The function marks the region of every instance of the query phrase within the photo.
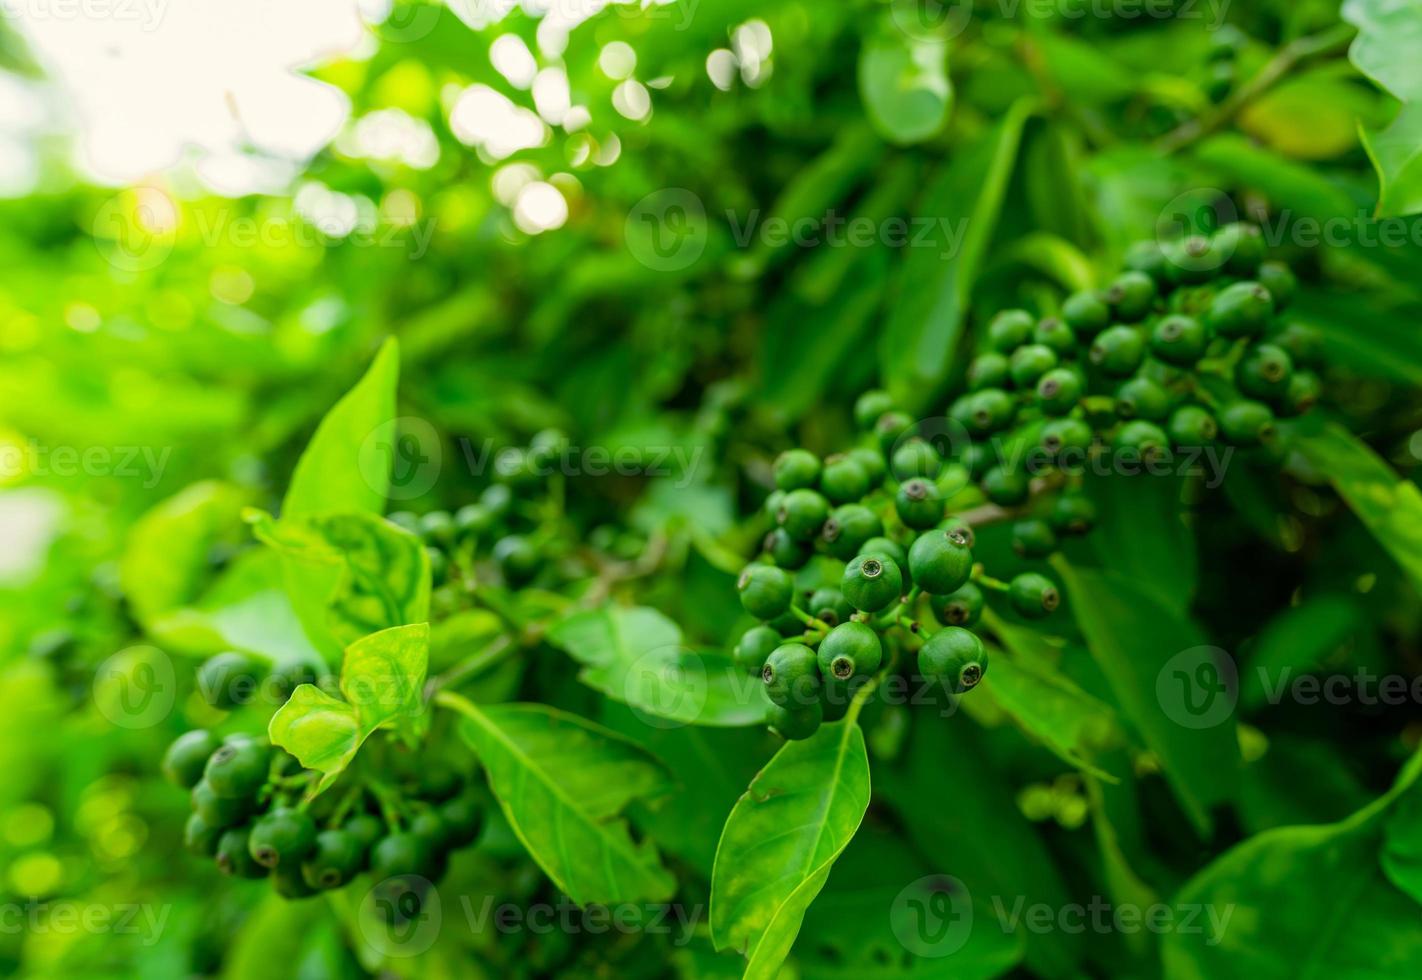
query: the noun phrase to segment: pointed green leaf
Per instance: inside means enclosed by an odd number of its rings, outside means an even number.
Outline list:
[[[340,687],[347,701],[356,707],[363,729],[368,732],[391,722],[406,723],[423,713],[423,692],[428,666],[430,630],[427,622],[387,629],[362,638],[347,648],[341,670]]]
[[[870,775],[863,736],[856,722],[827,723],[807,740],[786,743],[754,779],[729,816],[719,844],[712,879],[710,932],[717,949],[732,947],[745,950],[750,960],[747,976],[773,976],[797,937],[806,908],[823,886],[833,864],[860,825],[870,800]]]
[[[324,417],[296,466],[281,509],[284,518],[321,513],[350,512],[383,513],[388,492],[395,430],[395,399],[399,368],[398,343],[392,338],[385,342],[366,374]]]
[[[491,788],[516,835],[555,885],[580,904],[664,900],[675,890],[675,880],[663,866],[652,841],[635,842],[621,813],[631,801],[660,794],[671,785],[663,769],[635,743],[577,716],[538,704],[478,706],[461,699],[451,705],[466,716],[460,730],[486,770]]]
[[[267,729],[271,742],[294,755],[303,767],[323,772],[322,788],[345,769],[366,737],[354,706],[325,692],[313,685],[304,684],[297,687],[288,700],[273,716]]]

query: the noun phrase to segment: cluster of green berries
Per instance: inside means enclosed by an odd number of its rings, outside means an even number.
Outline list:
[[[763,560],[746,567],[737,580],[742,608],[762,622],[743,634],[733,653],[737,665],[760,676],[771,704],[771,726],[787,739],[806,738],[845,707],[852,688],[878,671],[885,660],[885,633],[901,627],[918,639],[926,635],[918,609],[926,605],[939,625],[916,651],[917,670],[922,676],[943,681],[954,693],[962,694],[978,684],[987,669],[987,650],[973,629],[985,606],[984,588],[1004,591],[1019,614],[1037,619],[1058,607],[1060,596],[1050,579],[1027,572],[1004,584],[986,576],[973,557],[974,531],[960,516],[948,514],[942,480],[948,465],[927,440],[880,443],[880,419],[899,415],[883,393],[872,392],[860,401],[857,414],[871,444],[822,460],[802,448],[784,452],[774,465],[776,488],[766,503],[775,526],[764,539]],[[795,573],[817,555],[838,570],[838,585],[798,592]]]
[[[516,588],[530,584],[546,565],[547,540],[538,530],[543,524],[542,506],[550,490],[548,477],[553,463],[568,447],[568,437],[559,430],[549,429],[535,434],[527,447],[508,449],[498,455],[491,482],[481,493],[478,500],[454,511],[436,510],[419,515],[406,511],[391,512],[386,519],[419,537],[425,543],[431,566],[433,584],[437,587],[450,580],[453,571],[482,558],[490,559],[507,585]]]
[[[277,893],[292,900],[343,887],[361,873],[369,872],[374,882],[405,879],[436,881],[443,875],[452,851],[475,841],[482,823],[482,804],[457,775],[442,769],[418,788],[418,795],[402,796],[401,803],[410,813],[402,825],[363,808],[364,790],[335,805],[327,795],[305,803],[298,798],[318,774],[303,770],[294,758],[262,738],[238,734],[219,738],[207,730],[191,730],[175,739],[163,759],[163,773],[174,785],[190,791],[192,811],[185,827],[185,847],[195,855],[214,859],[222,873],[239,878],[270,878]]]
[[[277,705],[284,703],[295,689],[302,684],[320,684],[329,681],[307,663],[296,663],[271,670],[265,662],[241,652],[227,651],[212,655],[197,668],[197,688],[200,695],[212,706],[221,710],[232,710],[254,702]]]
[[[960,458],[992,502],[1013,507],[1028,499],[1030,475],[1020,464],[1015,470],[997,464],[991,441],[1031,436],[1047,462],[1063,470],[1108,447],[1146,460],[1169,459],[1172,449],[1206,447],[1220,440],[1244,448],[1269,441],[1277,417],[1305,413],[1319,398],[1320,340],[1312,329],[1278,321],[1298,288],[1287,266],[1265,260],[1265,245],[1258,227],[1236,222],[1209,236],[1194,236],[1163,247],[1154,242],[1139,242],[1128,251],[1125,271],[1103,289],[1078,292],[1066,298],[1056,315],[1039,318],[1024,310],[1002,311],[990,322],[967,372],[967,392],[952,403],[948,413],[973,439]],[[903,420],[890,418],[880,422],[895,430]]]

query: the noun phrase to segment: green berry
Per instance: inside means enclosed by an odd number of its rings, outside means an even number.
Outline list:
[[[782,453],[775,461],[773,469],[775,484],[777,488],[788,492],[796,489],[813,488],[818,482],[821,471],[821,462],[814,454],[802,449],[793,449]]]
[[[1106,375],[1122,377],[1132,374],[1140,367],[1145,355],[1145,341],[1140,331],[1132,327],[1118,325],[1109,328],[1100,333],[1093,342],[1088,354],[1089,360]]]
[[[1020,574],[1014,577],[1009,584],[1009,599],[1014,609],[1026,618],[1042,618],[1056,610],[1060,604],[1060,595],[1054,583],[1042,575],[1028,572]]]
[[[841,581],[841,593],[856,609],[870,613],[879,612],[898,600],[902,594],[903,576],[898,563],[890,557],[875,553],[866,553],[855,558],[847,565]]]
[[[942,468],[942,459],[938,452],[931,444],[916,435],[903,443],[894,451],[890,466],[890,471],[896,479],[901,481],[919,477],[932,480],[937,477]]]
[[[1070,534],[1077,535],[1087,533],[1096,523],[1097,511],[1093,502],[1081,493],[1062,493],[1054,502],[1048,520],[1054,530],[1061,534]]]
[[[1056,551],[1058,543],[1056,533],[1048,522],[1041,519],[1033,518],[1019,521],[1014,524],[1012,531],[1012,547],[1019,556],[1030,559],[1046,557]]]
[[[501,483],[495,483],[485,488],[478,501],[496,520],[505,517],[511,512],[513,505],[513,492],[508,486]]]
[[[939,528],[945,532],[953,535],[954,539],[968,548],[972,548],[975,544],[976,536],[972,526],[965,521],[960,515],[950,515],[940,523]]]
[[[1084,390],[1084,382],[1079,372],[1072,368],[1063,367],[1049,371],[1040,378],[1036,390],[1038,403],[1045,414],[1053,416],[1065,415],[1072,410],[1080,400]]]
[[[1010,362],[1008,357],[1001,352],[991,351],[979,355],[972,360],[966,373],[968,391],[978,391],[987,388],[998,388],[1006,385],[1010,378]]]
[[[1285,327],[1272,337],[1270,342],[1286,350],[1296,366],[1316,366],[1321,364],[1323,353],[1323,337],[1318,329],[1301,324],[1295,323]]]
[[[254,798],[267,781],[271,760],[271,750],[257,740],[227,741],[211,755],[206,765],[203,778],[218,796]]]
[[[256,661],[241,653],[228,651],[213,656],[199,666],[197,673],[198,689],[208,703],[220,709],[229,710],[248,703],[253,699],[262,674]]]
[[[1180,283],[1202,283],[1214,278],[1224,266],[1226,258],[1212,239],[1197,234],[1168,244],[1163,249],[1171,276]]]
[[[1014,309],[1000,312],[989,322],[987,341],[989,348],[1000,353],[1008,354],[1030,338],[1036,322],[1031,314],[1024,310]]]
[[[781,705],[801,705],[817,701],[819,694],[820,676],[816,653],[809,647],[799,643],[787,643],[775,648],[760,671],[767,695],[773,703]]]
[[[1158,283],[1168,282],[1172,278],[1169,269],[1166,257],[1157,242],[1147,240],[1134,243],[1126,250],[1123,263],[1127,269],[1144,273]]]
[[[229,829],[223,832],[218,842],[215,855],[217,866],[222,873],[229,876],[247,879],[255,879],[265,877],[269,870],[258,863],[250,855],[249,842],[251,826],[248,825]]]
[[[423,515],[419,522],[419,534],[423,539],[444,544],[450,543],[455,538],[456,526],[453,516],[447,511],[441,510],[435,510]]]
[[[785,570],[770,565],[757,564],[745,567],[738,580],[738,588],[742,605],[748,613],[762,620],[772,620],[788,611],[793,598],[793,580]]]
[[[1264,330],[1274,312],[1274,300],[1269,290],[1258,282],[1244,281],[1227,287],[1215,296],[1206,315],[1207,324],[1218,334],[1227,337],[1257,336]]]
[[[1110,306],[1098,292],[1087,290],[1072,294],[1063,302],[1061,317],[1077,337],[1082,338],[1094,336],[1109,325],[1111,314]]]
[[[785,739],[795,741],[809,738],[818,730],[824,719],[823,705],[818,699],[807,704],[790,706],[772,705],[768,717],[769,727]]]
[[[837,626],[821,641],[818,653],[818,666],[823,677],[844,681],[856,675],[869,675],[878,669],[882,660],[882,643],[877,633],[866,624],[857,622],[846,622]]]
[[[419,835],[427,840],[437,855],[446,853],[448,846],[448,829],[438,811],[432,809],[419,812],[410,819],[407,828],[409,832]]]
[[[377,882],[390,878],[417,876],[428,878],[438,877],[439,860],[429,839],[414,833],[396,831],[378,840],[370,850],[369,865],[372,876]]]
[[[1213,415],[1205,409],[1196,405],[1186,405],[1177,409],[1170,417],[1167,428],[1168,434],[1175,445],[1186,447],[1197,447],[1211,444],[1218,435],[1219,427]]]
[[[1220,229],[1216,234],[1216,241],[1227,256],[1226,267],[1231,274],[1243,276],[1257,275],[1267,253],[1267,244],[1258,225],[1242,222],[1235,222]]]
[[[1123,383],[1117,391],[1115,402],[1117,414],[1124,419],[1141,419],[1151,421],[1158,421],[1165,418],[1170,408],[1170,395],[1162,386],[1147,378],[1138,376]]]
[[[162,770],[166,778],[175,785],[185,789],[191,789],[201,780],[209,757],[220,747],[220,742],[213,734],[205,730],[192,730],[181,735],[168,747],[162,762]]]
[[[990,501],[1001,506],[1014,506],[1025,502],[1030,492],[1030,479],[1025,469],[1000,465],[991,468],[984,475],[980,484],[983,491]]]
[[[1171,442],[1162,428],[1154,423],[1136,419],[1123,425],[1115,437],[1114,444],[1118,450],[1129,450],[1137,453],[1144,459],[1153,459],[1168,455]]]
[[[777,631],[765,625],[758,625],[744,633],[734,649],[733,658],[737,666],[748,673],[759,673],[769,655],[783,641]]]
[[[365,848],[360,840],[340,830],[325,830],[316,835],[312,849],[301,865],[302,874],[308,886],[322,890],[336,889],[347,883],[361,871],[365,857]]]
[[[1308,371],[1295,371],[1290,378],[1288,387],[1282,398],[1282,409],[1289,414],[1302,414],[1312,408],[1317,402],[1322,392],[1322,384],[1317,375]]]
[[[1221,413],[1219,419],[1220,428],[1228,442],[1240,445],[1253,445],[1271,438],[1274,432],[1274,414],[1267,406],[1257,401],[1241,400],[1227,405]]]
[[[1057,366],[1058,360],[1057,353],[1049,346],[1036,344],[1027,344],[1015,350],[1010,359],[1010,370],[1013,381],[1020,388],[1030,388],[1045,374]]]
[[[440,817],[445,827],[445,834],[448,845],[452,847],[463,847],[475,842],[483,824],[483,808],[478,798],[472,793],[465,792],[443,803],[439,810]]]
[[[851,449],[846,455],[860,464],[869,477],[871,489],[880,485],[887,474],[887,465],[882,452],[864,447]]]
[[[369,814],[358,814],[349,818],[341,828],[346,833],[360,842],[363,852],[367,854],[376,841],[385,835],[385,825],[379,818]]]
[[[913,582],[924,591],[935,594],[948,594],[962,586],[970,577],[973,561],[972,551],[967,545],[965,536],[958,529],[942,530],[935,528],[920,535],[909,549],[909,568]]]
[[[1075,352],[1077,345],[1076,336],[1060,317],[1047,317],[1040,321],[1033,332],[1032,343],[1053,349],[1060,356],[1070,355]]]
[[[1090,426],[1082,420],[1073,418],[1058,418],[1048,422],[1043,426],[1041,434],[1041,445],[1051,457],[1056,458],[1069,451],[1086,451],[1092,444],[1094,435]]]
[[[1005,390],[991,388],[972,394],[966,404],[966,418],[965,423],[971,431],[981,434],[989,434],[1003,429],[1011,424],[1016,412],[1016,402]]]
[[[1287,308],[1292,302],[1298,290],[1298,280],[1292,271],[1283,262],[1267,261],[1260,265],[1257,275],[1258,282],[1266,288],[1272,297],[1276,308],[1280,310]]]
[[[246,797],[222,797],[204,780],[200,780],[193,788],[191,796],[191,804],[193,809],[210,828],[225,828],[239,824],[251,814],[255,801]]]
[[[317,834],[316,826],[309,815],[302,811],[289,807],[276,807],[256,821],[252,827],[249,842],[249,852],[256,862],[268,868],[299,866],[314,846]]]
[[[924,529],[935,525],[943,518],[944,504],[939,491],[934,484],[922,479],[914,478],[903,483],[896,494],[894,501],[896,513],[906,526],[915,529]]]
[[[985,603],[985,598],[980,588],[971,582],[967,582],[959,588],[946,595],[934,597],[934,611],[945,624],[954,626],[965,627],[973,625],[980,619]]]
[[[784,502],[786,492],[778,489],[769,493],[763,505],[766,513],[770,515],[772,519],[776,519],[778,513]]]
[[[320,677],[316,668],[310,663],[303,661],[284,665],[273,670],[267,679],[272,691],[281,702],[288,700],[297,687],[307,684],[318,684]]]
[[[973,480],[979,480],[993,464],[996,457],[993,447],[987,442],[970,443],[963,451],[962,456],[963,463]]]
[[[874,555],[891,559],[897,567],[901,570],[907,567],[907,553],[900,545],[889,538],[881,536],[877,536],[867,540],[857,554]]]
[[[827,587],[814,590],[809,600],[809,609],[810,615],[832,626],[847,621],[854,610],[838,589]]]
[[[901,411],[894,410],[883,414],[875,423],[874,432],[878,440],[881,450],[885,453],[892,452],[892,448],[914,424],[914,418]]]
[[[1278,399],[1286,393],[1293,373],[1292,359],[1282,347],[1266,343],[1252,346],[1236,367],[1234,375],[1236,385],[1240,392],[1252,398],[1270,400]]]
[[[835,454],[825,460],[820,479],[821,491],[831,504],[842,504],[859,500],[868,493],[871,488],[870,474],[857,459],[846,454]]]
[[[1157,289],[1155,281],[1151,276],[1143,272],[1131,270],[1123,273],[1114,280],[1106,290],[1105,298],[1112,308],[1116,318],[1123,322],[1131,323],[1139,321],[1149,313],[1157,297]]]
[[[829,515],[830,507],[824,496],[813,490],[801,488],[787,492],[777,515],[777,521],[791,536],[800,541],[813,541],[819,534]]]
[[[956,626],[948,626],[933,634],[918,652],[918,671],[926,677],[943,679],[954,693],[963,693],[978,685],[987,669],[987,651],[980,638],[970,630]]]
[[[540,467],[546,467],[565,453],[570,445],[570,439],[566,433],[556,428],[548,428],[535,433],[531,440],[528,448],[530,456]]]
[[[794,570],[804,567],[813,553],[813,549],[809,544],[796,540],[783,528],[776,528],[767,533],[763,541],[763,551],[777,567]]]
[[[866,431],[872,430],[880,417],[886,413],[894,410],[894,401],[888,392],[876,389],[865,392],[856,401],[854,408],[854,418],[859,430]]]
[[[515,585],[526,584],[536,576],[542,565],[542,559],[538,548],[529,539],[519,535],[508,535],[496,542],[491,553],[506,581]]]
[[[211,857],[216,854],[223,828],[208,823],[201,814],[194,812],[187,819],[184,830],[184,846],[191,853],[200,857]]]
[[[822,528],[821,538],[830,554],[837,558],[846,561],[860,553],[865,543],[883,533],[882,521],[872,510],[860,504],[846,504],[834,510]]]
[[[1195,318],[1179,314],[1163,317],[1154,327],[1151,337],[1151,351],[1157,357],[1171,364],[1187,366],[1195,365],[1205,353],[1211,338],[1208,329]]]

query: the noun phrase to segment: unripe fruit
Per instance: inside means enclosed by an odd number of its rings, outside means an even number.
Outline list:
[[[1009,584],[1009,598],[1014,609],[1026,618],[1042,618],[1056,610],[1060,604],[1060,595],[1055,585],[1048,579],[1036,573],[1023,573],[1014,577]]]
[[[1293,363],[1288,353],[1280,346],[1266,343],[1253,346],[1235,368],[1235,383],[1240,392],[1252,398],[1273,400],[1282,397],[1286,392],[1293,373]]]
[[[1062,493],[1054,503],[1049,518],[1049,522],[1054,530],[1061,534],[1084,534],[1094,526],[1097,518],[1096,506],[1088,497],[1079,493]]]
[[[419,520],[419,535],[423,540],[447,544],[453,540],[456,529],[454,519],[448,511],[436,510],[425,514]]]
[[[803,488],[813,488],[819,479],[821,471],[821,462],[814,454],[802,449],[792,449],[783,453],[776,459],[773,469],[776,487],[787,492]]]
[[[365,858],[364,848],[359,840],[340,830],[326,830],[316,835],[313,847],[301,865],[302,875],[308,886],[322,890],[339,888],[360,872]]]
[[[963,693],[978,685],[987,669],[987,652],[980,638],[968,629],[949,625],[931,636],[918,653],[918,671],[926,677],[943,679],[954,693]]]
[[[1149,421],[1158,421],[1164,419],[1169,412],[1170,402],[1169,393],[1160,385],[1144,377],[1138,376],[1127,381],[1117,390],[1116,399],[1117,414],[1124,419],[1141,419]]]
[[[254,801],[248,797],[222,797],[205,780],[201,780],[192,788],[191,803],[193,809],[209,827],[222,828],[233,826],[243,821],[253,811]]]
[[[793,581],[790,575],[782,569],[768,565],[758,564],[749,566],[743,570],[738,580],[738,587],[742,605],[748,613],[762,620],[771,620],[785,613],[790,607],[793,597]]]
[[[221,745],[216,736],[205,730],[193,730],[180,735],[167,749],[162,764],[163,773],[168,780],[181,788],[190,789],[201,780],[209,758]]]
[[[1141,332],[1134,328],[1118,324],[1107,329],[1097,336],[1090,349],[1088,356],[1090,362],[1107,375],[1122,377],[1134,373],[1140,366],[1145,354],[1145,342]]]
[[[870,474],[857,459],[845,454],[836,454],[826,458],[820,477],[820,488],[825,497],[833,504],[842,504],[861,499],[871,488]]]
[[[1315,366],[1321,364],[1323,353],[1323,336],[1317,329],[1302,324],[1294,323],[1283,328],[1271,338],[1269,342],[1285,349],[1296,367]]]
[[[417,834],[406,832],[395,832],[378,840],[370,850],[369,865],[372,876],[378,882],[390,878],[413,876],[429,878],[437,877],[439,862],[429,840]]]
[[[1222,250],[1228,256],[1226,268],[1234,275],[1249,276],[1256,275],[1267,252],[1267,245],[1258,226],[1243,222],[1235,222],[1222,228],[1216,233],[1216,238]]]
[[[902,411],[892,411],[883,414],[875,423],[874,431],[882,451],[887,453],[914,424],[914,419]]]
[[[1053,349],[1060,357],[1074,353],[1078,345],[1076,337],[1068,325],[1060,317],[1047,317],[1040,321],[1033,332],[1032,343]]]
[[[980,588],[970,581],[954,591],[944,596],[934,597],[934,609],[941,621],[948,625],[966,627],[973,625],[980,619],[985,603],[985,598]]]
[[[892,558],[875,554],[864,554],[853,559],[846,567],[841,584],[841,593],[856,609],[871,613],[879,612],[898,600],[902,594],[903,576],[899,566]]]
[[[936,486],[923,479],[912,479],[903,484],[895,496],[895,508],[898,515],[905,525],[914,529],[922,529],[931,527],[943,519],[944,503]]]
[[[263,672],[255,660],[239,652],[223,652],[215,655],[204,662],[197,670],[197,683],[199,691],[210,704],[220,709],[229,710],[250,702],[254,695]]]
[[[802,740],[811,737],[819,728],[823,721],[824,715],[822,704],[817,700],[806,704],[787,707],[772,704],[768,717],[769,727],[787,740]]]
[[[1233,284],[1220,292],[1213,300],[1206,316],[1207,323],[1219,335],[1228,337],[1255,336],[1262,332],[1274,312],[1274,300],[1269,290],[1258,282],[1245,281]]]
[[[215,855],[217,867],[225,875],[247,879],[255,879],[265,877],[269,870],[256,862],[251,856],[249,844],[251,826],[242,826],[229,829],[223,832],[218,842]]]
[[[1295,371],[1290,379],[1288,387],[1281,400],[1282,409],[1289,414],[1300,414],[1309,410],[1317,403],[1322,391],[1322,384],[1317,375],[1308,371]]]
[[[815,590],[809,601],[809,612],[811,616],[831,626],[847,621],[855,611],[838,589],[826,587]]]
[[[987,344],[990,349],[1004,354],[1009,353],[1027,341],[1031,334],[1035,325],[1035,321],[1031,314],[1024,310],[1015,309],[1000,312],[990,322],[988,328]]]
[[[1090,426],[1080,419],[1069,418],[1053,419],[1042,427],[1041,444],[1050,456],[1057,457],[1066,452],[1085,451],[1091,446],[1094,436]]]
[[[267,781],[271,759],[271,753],[268,747],[254,740],[227,741],[211,755],[205,768],[204,779],[219,796],[253,798]]]
[[[277,807],[256,821],[251,830],[249,841],[249,851],[253,859],[267,868],[299,866],[313,847],[317,834],[314,822],[305,812],[289,807]]]
[[[184,830],[184,846],[191,853],[200,857],[210,857],[215,855],[223,829],[208,823],[201,814],[194,812],[187,819]]]
[[[1151,336],[1151,348],[1155,356],[1171,364],[1189,366],[1195,364],[1205,354],[1210,338],[1209,330],[1195,318],[1179,314],[1163,317],[1156,325]]]
[[[1253,445],[1272,437],[1274,430],[1274,416],[1269,407],[1257,401],[1241,400],[1227,405],[1221,413],[1219,420],[1221,431],[1229,442],[1241,445]]]
[[[1105,299],[1097,292],[1088,290],[1074,293],[1065,300],[1062,307],[1062,318],[1078,338],[1085,338],[1094,336],[1110,324],[1111,309]]]
[[[888,392],[876,389],[865,392],[856,401],[853,414],[857,426],[864,431],[870,431],[881,416],[894,409],[893,399]]]
[[[1010,370],[1013,381],[1019,388],[1031,388],[1045,374],[1057,366],[1058,357],[1055,351],[1048,346],[1036,344],[1027,344],[1017,349],[1012,355],[1010,361]]]
[[[508,535],[496,542],[492,550],[493,557],[504,577],[509,583],[517,585],[524,584],[532,580],[541,568],[542,560],[537,546],[521,535]]]
[[[1051,526],[1043,519],[1028,519],[1014,523],[1012,535],[1012,547],[1019,556],[1026,558],[1042,558],[1054,552],[1057,547],[1057,537]]]
[[[889,538],[881,536],[877,536],[866,541],[858,553],[864,555],[874,555],[891,559],[901,571],[907,567],[907,553],[903,547]]]
[[[1147,240],[1134,243],[1126,250],[1123,263],[1128,270],[1138,271],[1147,274],[1158,284],[1168,282],[1171,278],[1166,257],[1157,242]]]
[[[1016,401],[1006,392],[1000,389],[992,388],[970,395],[965,405],[965,416],[962,421],[973,433],[988,434],[1001,430],[1011,424],[1016,412]]]
[[[990,501],[1001,506],[1014,506],[1025,502],[1030,493],[1030,479],[1024,468],[1001,465],[989,469],[984,475],[981,482],[981,488]]]
[[[983,389],[1004,387],[1010,381],[1010,362],[1007,356],[994,350],[979,355],[973,359],[965,373],[968,391],[978,391]]]
[[[838,508],[832,513],[822,529],[821,538],[830,554],[842,560],[848,560],[861,551],[864,543],[872,538],[882,534],[883,529],[881,519],[869,508],[859,504],[847,504]]]
[[[1297,293],[1298,281],[1295,275],[1288,266],[1280,262],[1266,261],[1260,265],[1257,276],[1258,282],[1265,287],[1273,298],[1275,309],[1281,310],[1289,306]]]
[[[1084,383],[1078,371],[1072,368],[1056,368],[1043,375],[1037,385],[1036,392],[1039,404],[1045,414],[1055,416],[1066,415],[1078,403],[1084,390]]]
[[[1105,298],[1111,305],[1118,320],[1129,323],[1138,321],[1149,313],[1157,296],[1156,282],[1147,273],[1136,271],[1127,271],[1116,278],[1106,290]]]
[[[819,694],[820,676],[816,652],[809,647],[798,643],[787,643],[776,648],[767,659],[761,673],[767,695],[773,703],[781,705],[802,705],[817,700]]]
[[[453,847],[463,847],[475,842],[483,823],[483,808],[478,798],[471,793],[464,792],[440,805],[439,814],[445,826],[447,843]]]
[[[1133,421],[1123,425],[1117,434],[1114,442],[1117,449],[1138,452],[1143,459],[1153,459],[1168,455],[1171,442],[1164,431],[1156,424],[1144,421]]]
[[[869,675],[878,669],[882,660],[882,643],[877,633],[867,625],[859,622],[847,622],[835,627],[821,642],[818,653],[818,666],[823,677],[844,681],[856,675]]]
[[[742,635],[733,652],[733,659],[737,666],[748,673],[759,673],[772,651],[783,642],[778,632],[767,626],[761,625],[752,628]]]
[[[370,814],[358,814],[347,819],[341,829],[358,841],[367,855],[370,849],[385,833],[385,825],[382,820]]]
[[[1213,415],[1204,408],[1194,405],[1185,405],[1176,410],[1171,416],[1168,425],[1168,434],[1175,445],[1186,447],[1197,447],[1211,444],[1218,435],[1219,427]]]
[[[787,492],[777,515],[777,521],[796,540],[809,542],[818,536],[829,515],[829,503],[820,493],[809,489],[798,489]]]
[[[956,530],[933,529],[921,534],[913,543],[909,551],[909,568],[913,583],[928,593],[947,594],[956,590],[968,580],[973,564],[972,552],[966,543],[966,537]]]
[[[859,463],[869,477],[871,489],[879,486],[882,482],[887,473],[887,466],[882,452],[865,447],[859,447],[849,451],[845,455]]]
[[[890,465],[890,471],[896,479],[901,481],[918,477],[935,480],[942,468],[942,458],[931,444],[919,437],[912,437],[899,446],[894,452]]]
[[[781,568],[794,570],[803,567],[814,553],[812,547],[807,543],[795,540],[784,528],[778,527],[767,533],[763,540],[762,549],[775,565]]]

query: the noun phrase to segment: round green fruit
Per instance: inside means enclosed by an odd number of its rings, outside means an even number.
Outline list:
[[[276,807],[256,821],[252,827],[249,842],[249,852],[256,862],[268,868],[299,866],[313,847],[317,834],[316,827],[310,816],[304,812],[290,807]]]
[[[820,644],[818,652],[818,663],[820,672],[824,677],[844,681],[854,676],[871,674],[878,669],[882,661],[882,643],[877,633],[867,625],[859,622],[845,622],[833,628]]]
[[[1014,577],[1009,584],[1009,599],[1014,609],[1026,618],[1042,618],[1055,611],[1060,605],[1060,594],[1053,582],[1042,575],[1034,573],[1023,573]]]
[[[934,597],[934,611],[945,624],[962,627],[972,626],[980,619],[985,603],[985,598],[980,588],[972,582],[968,582],[956,590],[946,595]]]
[[[205,730],[193,730],[180,735],[166,750],[161,767],[165,776],[169,781],[183,789],[191,789],[201,780],[209,758],[221,745],[216,736]]]
[[[775,648],[760,671],[767,695],[773,703],[780,705],[802,705],[818,699],[820,680],[817,655],[810,647],[797,643],[787,643]]]
[[[814,487],[819,479],[821,471],[821,462],[814,454],[802,449],[793,449],[782,453],[776,460],[773,467],[776,488],[786,491]]]
[[[806,704],[786,707],[772,704],[768,717],[769,727],[783,738],[794,741],[803,740],[813,736],[824,720],[823,704],[818,700]]]
[[[770,627],[762,625],[752,628],[742,635],[733,652],[733,659],[737,666],[748,673],[759,673],[770,653],[783,642],[779,633]]]
[[[935,594],[948,594],[962,586],[970,577],[973,561],[972,550],[967,546],[965,537],[955,529],[943,530],[935,528],[920,535],[909,549],[909,567],[912,581],[924,591]]]
[[[848,560],[860,552],[865,542],[882,534],[883,528],[881,519],[869,508],[859,504],[846,504],[833,511],[821,530],[821,538],[830,554],[842,560]]]
[[[757,564],[745,567],[738,580],[738,588],[742,605],[748,613],[762,620],[774,619],[789,610],[793,597],[793,578],[782,569],[769,565]]]
[[[859,460],[847,454],[836,454],[826,458],[820,477],[820,488],[824,496],[833,504],[842,504],[858,500],[868,493],[871,487],[870,475]]]
[[[924,529],[935,525],[943,518],[944,504],[940,492],[934,484],[923,479],[915,478],[902,484],[895,496],[894,503],[896,512],[905,525],[914,529]]]
[[[870,613],[879,612],[898,600],[902,594],[903,576],[899,565],[891,558],[879,554],[867,553],[856,557],[846,567],[841,584],[841,593],[856,609]]]
[[[979,637],[969,629],[949,625],[932,635],[918,653],[918,671],[926,677],[941,678],[954,693],[963,693],[979,684],[986,672],[988,660],[986,648]]]

